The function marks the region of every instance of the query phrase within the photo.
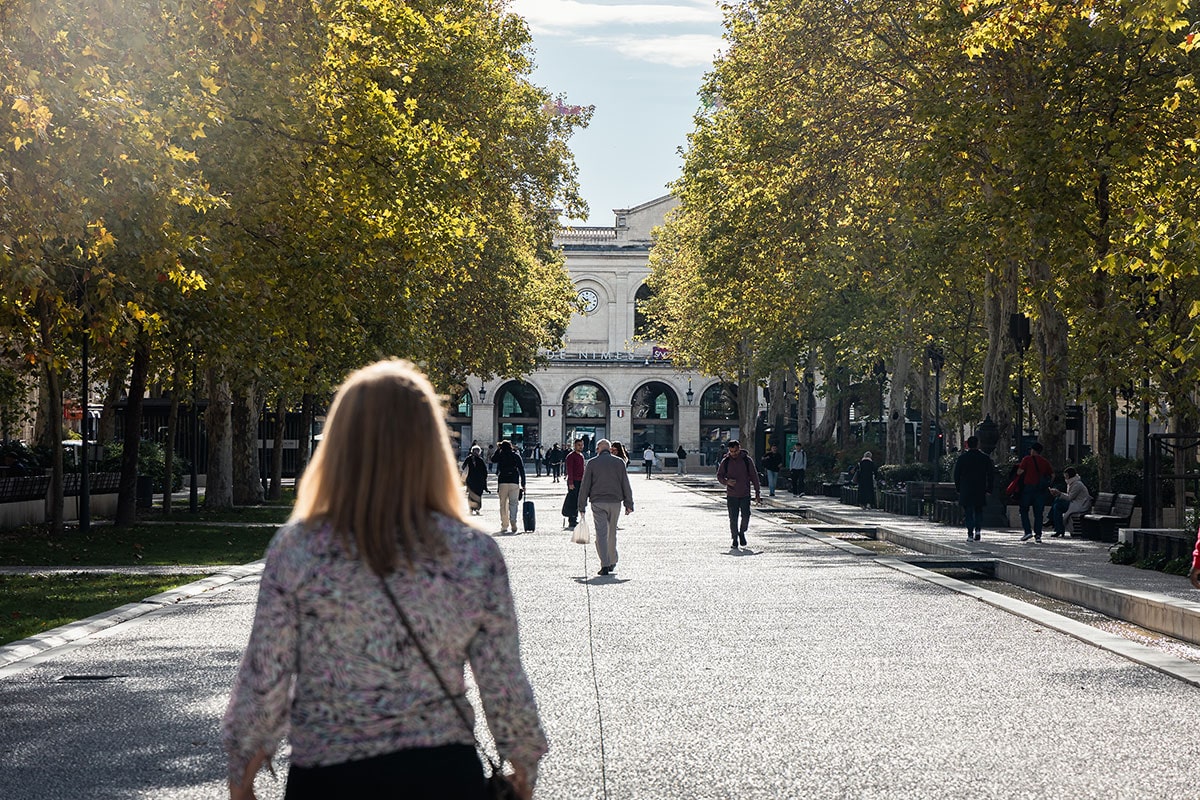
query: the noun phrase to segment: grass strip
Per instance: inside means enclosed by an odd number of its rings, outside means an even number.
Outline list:
[[[147,575],[70,573],[39,575],[0,575],[0,644],[6,644],[115,608],[200,579],[197,575]]]
[[[291,512],[293,504],[292,498],[288,497],[283,502],[252,506],[240,506],[230,509],[205,509],[202,505],[194,515],[189,510],[188,501],[173,500],[171,515],[164,514],[160,504],[156,504],[152,509],[143,509],[138,511],[139,520],[146,521],[195,523],[210,522],[221,522],[262,523],[283,524]]]
[[[272,523],[256,527],[222,527],[198,524],[164,525],[139,525],[127,527],[96,526],[85,536],[73,530],[56,536],[41,527],[0,532],[0,566],[158,566],[243,564],[261,558],[277,527]]]

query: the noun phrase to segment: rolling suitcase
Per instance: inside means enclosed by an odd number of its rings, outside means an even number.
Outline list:
[[[530,500],[525,500],[523,504],[523,528],[525,532],[530,532],[534,531],[536,527],[535,510],[534,503]]]

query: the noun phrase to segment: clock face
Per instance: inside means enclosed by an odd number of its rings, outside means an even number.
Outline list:
[[[583,309],[584,313],[592,313],[598,308],[599,302],[599,297],[597,292],[591,289],[584,288],[578,292],[577,297]]]

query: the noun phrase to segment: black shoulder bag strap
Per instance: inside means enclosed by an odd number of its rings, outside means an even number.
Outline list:
[[[498,778],[504,776],[501,766],[491,759],[490,755],[486,752],[476,736],[474,727],[460,704],[443,679],[421,640],[416,634],[407,616],[399,604],[386,580],[381,575],[380,582],[383,590],[396,612],[403,626],[415,645],[425,663],[434,676],[444,694],[451,703],[463,724],[470,731],[478,749],[483,755],[492,770],[492,775]]]

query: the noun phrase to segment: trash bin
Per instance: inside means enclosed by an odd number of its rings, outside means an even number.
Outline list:
[[[148,509],[152,507],[153,503],[153,478],[150,476],[138,475],[136,481],[136,504],[137,508]]]

